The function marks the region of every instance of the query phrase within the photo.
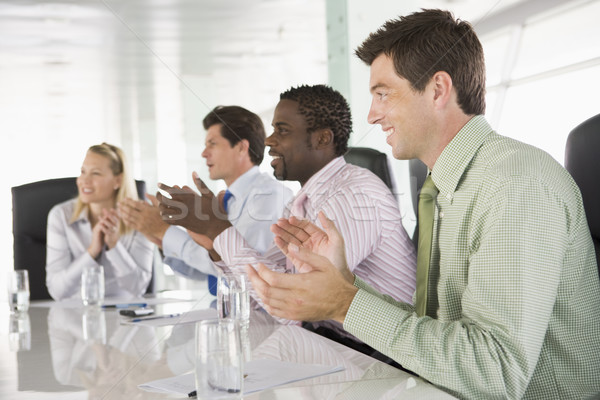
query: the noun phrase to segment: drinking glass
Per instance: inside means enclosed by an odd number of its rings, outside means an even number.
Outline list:
[[[243,361],[241,345],[239,323],[231,319],[211,319],[198,322],[196,326],[196,360],[195,367],[196,389],[198,399],[208,398],[213,399],[240,399],[243,391]]]
[[[84,305],[98,305],[103,301],[105,288],[104,281],[104,271],[102,266],[98,265],[84,268],[81,278],[81,294]]]
[[[243,326],[248,326],[250,317],[250,304],[248,286],[244,275],[231,273],[221,273],[218,278],[217,287],[217,309],[219,318],[227,318],[237,320]]]
[[[26,312],[29,307],[30,293],[29,286],[28,271],[24,269],[15,270],[9,271],[8,282],[8,289],[9,305],[11,312]]]

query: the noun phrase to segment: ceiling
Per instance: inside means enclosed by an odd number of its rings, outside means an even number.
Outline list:
[[[181,84],[205,103],[234,102],[248,103],[263,97],[257,94],[282,84],[314,74],[319,81],[326,80],[325,14],[323,1],[282,0],[278,1],[252,0],[225,1],[211,0],[76,0],[53,1],[41,0],[1,0],[0,8],[0,88],[4,94],[0,98],[5,110],[14,107],[15,94],[34,99],[48,98],[47,103],[61,103],[67,107],[54,107],[50,117],[58,118],[87,96],[100,96],[103,100],[120,102],[132,95],[140,99],[151,97],[175,84]],[[244,98],[233,99],[233,93],[242,94]]]
[[[152,98],[170,85],[179,84],[206,106],[225,103],[251,104],[258,112],[271,109],[273,96],[293,84],[327,82],[326,16],[325,0],[0,0],[0,107],[10,115],[20,114],[29,100],[47,110],[42,117],[51,126],[82,104],[92,107],[106,107],[99,103],[89,102],[91,97],[118,104],[132,96],[138,99]],[[419,6],[449,8],[465,19],[474,19],[512,4],[515,0],[420,0],[413,3]],[[15,95],[28,99],[24,104],[15,100]]]

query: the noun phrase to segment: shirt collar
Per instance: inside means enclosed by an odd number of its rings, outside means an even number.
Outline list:
[[[252,188],[252,183],[257,175],[260,174],[259,167],[257,166],[253,166],[247,171],[235,180],[227,189],[232,193],[233,197],[238,199],[245,198],[249,192]]]
[[[83,222],[89,222],[88,213],[88,207],[86,206],[84,206],[77,217],[72,222],[71,221],[69,225],[72,225],[76,223]]]
[[[487,137],[493,131],[483,115],[478,115],[470,119],[444,149],[435,163],[431,173],[432,179],[440,193],[444,197],[451,200],[461,178],[471,161]]]

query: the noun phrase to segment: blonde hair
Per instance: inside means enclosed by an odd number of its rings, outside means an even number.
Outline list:
[[[130,176],[124,153],[119,147],[103,142],[102,144],[91,146],[87,151],[103,156],[109,160],[109,166],[114,176],[122,175],[122,181],[120,186],[116,191],[114,198],[114,205],[126,198],[139,199],[135,181]],[[88,209],[88,205],[82,202],[78,195],[76,204],[71,218],[71,222],[75,221],[83,210]],[[119,234],[125,234],[132,230],[125,225],[121,220],[119,226]]]

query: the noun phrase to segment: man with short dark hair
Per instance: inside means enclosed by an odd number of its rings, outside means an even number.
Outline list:
[[[230,222],[253,247],[264,252],[272,243],[273,235],[270,230],[270,225],[280,217],[286,204],[292,196],[291,190],[264,173],[260,173],[258,165],[263,161],[265,132],[264,126],[259,116],[239,106],[218,106],[205,116],[203,124],[206,131],[205,148],[202,155],[206,160],[210,178],[214,180],[223,179],[227,186],[227,195],[219,201],[227,213],[221,213],[220,217]],[[208,274],[213,277],[216,272],[207,250],[213,249],[210,239],[204,242],[206,249],[196,243],[187,232],[168,224],[161,219],[154,196],[149,196],[154,202],[154,206],[142,201],[127,200],[122,203],[120,209],[123,216],[131,225],[162,247],[165,262],[175,271],[189,278],[202,279]],[[214,293],[216,281],[209,281],[209,287]]]
[[[287,218],[291,214],[315,222],[318,211],[323,210],[334,219],[344,234],[347,242],[348,266],[353,272],[375,287],[399,300],[410,301],[415,288],[415,252],[411,241],[403,227],[397,201],[385,184],[371,171],[345,162],[344,158],[351,129],[351,113],[345,98],[338,92],[324,85],[295,87],[281,94],[273,116],[273,132],[265,141],[273,158],[271,165],[278,180],[298,181],[302,186],[283,215]],[[161,210],[164,220],[207,235],[214,240],[214,248],[222,258],[221,268],[243,273],[246,263],[263,262],[275,271],[304,272],[286,261],[286,255],[274,246],[263,255],[248,245],[237,230],[217,218],[198,219],[193,212],[182,215],[180,204],[186,202],[184,209],[191,210],[196,202],[204,200],[201,213],[210,214],[211,198],[199,180],[198,185],[203,195],[200,199],[186,198],[170,187],[162,187],[171,193],[173,200],[160,196]],[[378,356],[349,334],[336,321],[317,321],[310,328],[365,352]]]
[[[423,187],[419,207],[419,237],[415,305],[395,301],[347,269],[345,259],[354,247],[344,245],[345,234],[336,230],[334,223],[321,215],[323,230],[307,221],[280,221],[276,241],[296,264],[310,271],[305,274],[281,275],[263,266],[246,268],[251,281],[271,315],[296,320],[320,320],[328,317],[342,323],[346,330],[405,367],[460,398],[481,399],[587,399],[600,394],[600,285],[594,250],[578,186],[564,169],[544,151],[495,133],[485,119],[485,74],[483,50],[471,25],[441,10],[425,10],[384,23],[383,27],[369,36],[355,53],[369,66],[372,101],[368,122],[381,125],[396,159],[420,158],[431,172]],[[311,245],[316,239],[327,244],[317,248]]]

